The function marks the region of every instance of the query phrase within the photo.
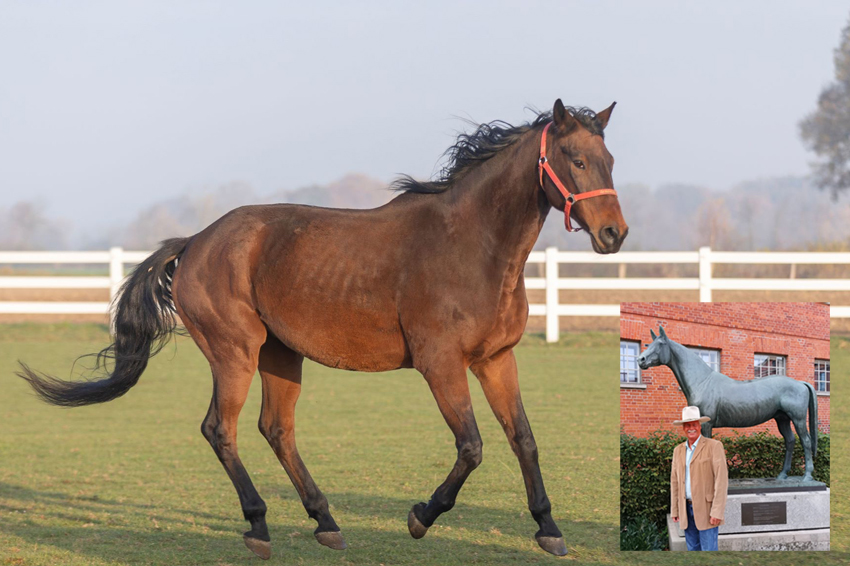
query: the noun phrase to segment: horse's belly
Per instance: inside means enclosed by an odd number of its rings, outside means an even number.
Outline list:
[[[318,308],[310,312],[294,312],[290,309],[281,316],[263,316],[264,321],[272,332],[286,345],[310,359],[330,367],[360,371],[385,371],[409,366],[409,354],[397,319],[372,311],[362,312],[349,306],[343,309]]]
[[[716,426],[725,427],[750,427],[757,426],[772,419],[776,416],[776,411],[763,406],[753,405],[740,405],[736,406],[727,406],[721,409],[716,418],[717,422]]]

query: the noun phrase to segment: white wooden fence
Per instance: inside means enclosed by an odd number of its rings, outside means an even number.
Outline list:
[[[562,252],[555,248],[530,253],[528,264],[544,264],[545,277],[525,277],[526,289],[545,290],[545,303],[529,305],[529,315],[546,317],[546,341],[558,341],[560,316],[619,316],[619,304],[559,304],[559,290],[698,290],[700,301],[711,302],[712,290],[850,291],[850,279],[827,279],[793,278],[797,264],[850,264],[850,252],[717,252],[705,247],[693,252],[623,252],[613,255],[599,255],[592,252]],[[116,247],[106,251],[80,252],[0,252],[0,265],[45,264],[109,264],[109,276],[0,276],[0,288],[37,289],[99,289],[110,289],[110,297],[114,297],[124,277],[125,265],[134,265],[142,261],[151,252],[127,251]],[[108,314],[109,302],[0,301],[0,313],[33,314]],[[791,278],[712,278],[713,264],[790,264]],[[699,265],[698,278],[635,278],[622,276],[627,264],[695,264]],[[621,277],[586,277],[560,278],[558,269],[560,263],[575,264],[620,264]],[[832,318],[850,318],[850,306],[832,306],[830,310]]]

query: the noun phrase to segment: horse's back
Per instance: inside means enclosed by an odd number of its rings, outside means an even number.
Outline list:
[[[808,393],[805,383],[786,376],[771,376],[749,380],[738,381],[730,378],[718,392],[720,396],[719,414],[722,424],[717,426],[754,426],[774,418],[780,413],[794,417],[802,407],[803,416],[808,405]]]

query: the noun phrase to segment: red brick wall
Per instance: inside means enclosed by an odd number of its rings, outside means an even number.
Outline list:
[[[659,324],[663,325],[669,338],[686,346],[720,350],[720,372],[737,380],[754,379],[753,357],[756,353],[786,356],[786,373],[789,377],[814,383],[814,359],[830,360],[829,334],[830,330],[829,306],[821,303],[773,303],[621,303],[620,339],[641,341],[641,352],[651,343],[650,328],[658,335]],[[680,419],[681,409],[687,402],[672,372],[664,365],[641,371],[641,380],[646,389],[629,389],[621,387],[620,396],[622,429],[629,434],[644,436],[655,430],[681,431],[681,427],[672,425],[672,421]],[[819,431],[829,432],[830,396],[818,396]],[[775,420],[762,425],[738,430],[743,433],[766,430],[779,436]],[[720,436],[730,433],[732,429],[715,429]]]

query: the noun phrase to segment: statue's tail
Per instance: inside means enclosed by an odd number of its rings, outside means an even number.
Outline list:
[[[806,385],[809,392],[809,422],[810,436],[812,443],[812,458],[814,462],[816,456],[817,450],[818,424],[818,418],[817,414],[818,410],[818,402],[816,393],[812,384],[805,382]]]

